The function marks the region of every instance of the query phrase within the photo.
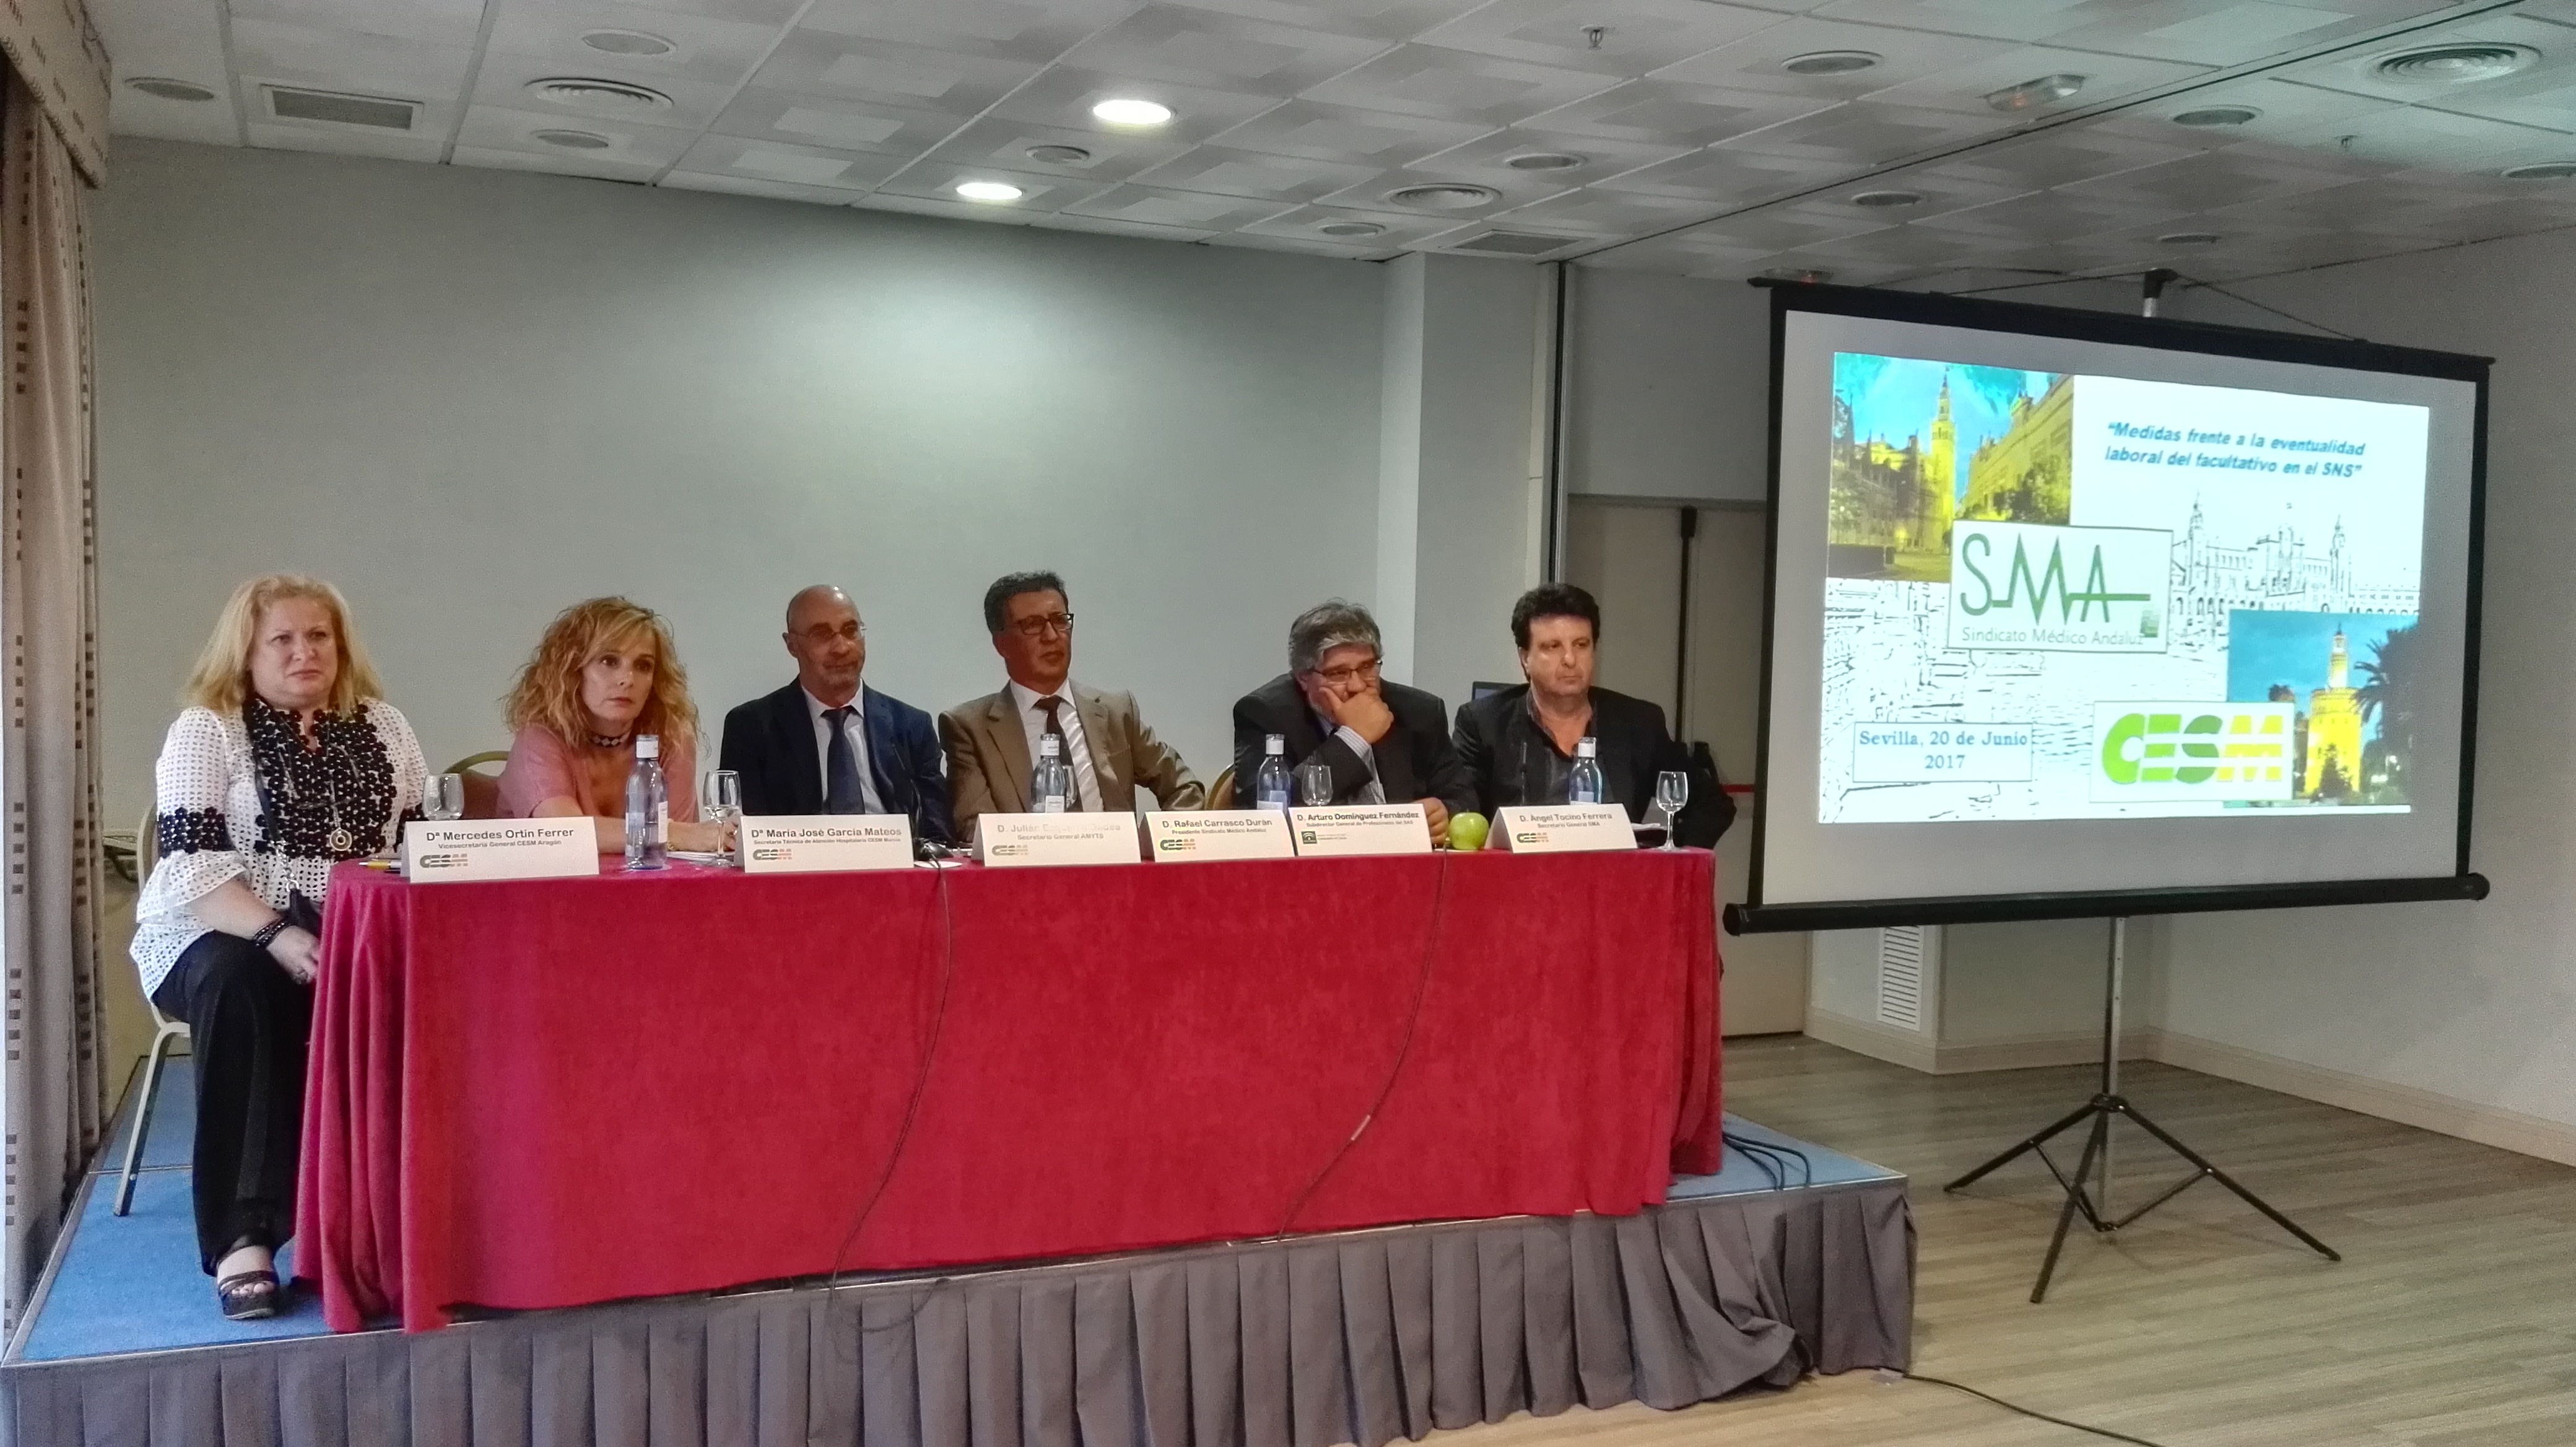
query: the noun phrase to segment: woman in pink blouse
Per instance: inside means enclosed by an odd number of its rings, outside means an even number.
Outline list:
[[[500,780],[500,810],[505,817],[589,817],[598,821],[598,849],[607,854],[624,850],[624,796],[638,735],[657,735],[668,788],[671,848],[703,852],[720,847],[720,826],[697,823],[695,757],[696,715],[667,625],[657,614],[620,596],[577,603],[553,620],[505,702],[506,720],[514,731],[512,750]]]

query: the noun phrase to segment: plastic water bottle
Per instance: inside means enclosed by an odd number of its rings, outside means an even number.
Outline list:
[[[1254,789],[1256,808],[1286,812],[1292,802],[1292,773],[1284,758],[1284,735],[1266,734],[1264,757],[1257,771]]]
[[[1604,802],[1604,778],[1596,756],[1596,739],[1585,735],[1578,741],[1575,758],[1568,777],[1568,804],[1595,804]]]
[[[625,807],[625,869],[632,871],[664,869],[667,864],[669,812],[667,784],[659,758],[658,736],[638,735],[635,758],[627,783]]]
[[[1068,811],[1073,782],[1071,769],[1060,753],[1061,737],[1049,733],[1040,738],[1040,755],[1035,765],[1032,792],[1032,813],[1063,813]]]

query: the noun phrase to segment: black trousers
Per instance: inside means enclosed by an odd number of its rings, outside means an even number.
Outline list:
[[[237,936],[210,930],[185,950],[151,997],[163,1013],[188,1022],[198,1096],[192,1159],[193,1201],[202,1268],[211,1274],[217,1262],[245,1238],[273,1249],[293,1233],[303,1095],[313,1002],[312,988],[294,981],[269,954]]]

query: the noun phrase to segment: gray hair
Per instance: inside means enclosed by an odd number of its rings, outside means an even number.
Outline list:
[[[1336,647],[1358,644],[1367,646],[1374,657],[1382,657],[1382,644],[1378,626],[1366,608],[1336,597],[1306,611],[1293,620],[1289,632],[1289,660],[1292,673],[1314,672],[1324,655]]]
[[[1053,591],[1066,600],[1066,607],[1070,607],[1069,592],[1060,576],[1049,570],[1008,573],[989,586],[983,601],[983,611],[989,634],[999,635],[1004,631],[1007,620],[1007,605],[1011,599],[1025,594]]]

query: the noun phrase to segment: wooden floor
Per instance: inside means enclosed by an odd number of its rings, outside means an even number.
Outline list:
[[[2026,1300],[2061,1198],[2037,1163],[2017,1163],[1953,1197],[1941,1185],[2085,1101],[2095,1072],[2052,1068],[1933,1078],[1795,1036],[1728,1041],[1727,1106],[1742,1116],[1909,1173],[1920,1242],[1915,1370],[1961,1381],[2036,1409],[2180,1447],[2576,1447],[2576,1170],[2157,1064],[2125,1065],[2123,1087],[2140,1110],[2344,1254],[2343,1264],[2325,1262],[2207,1180],[2108,1242],[2077,1228],[2046,1304]],[[1853,1373],[1668,1414],[1637,1406],[1513,1421],[1444,1435],[1458,1447],[1769,1447],[2039,1447],[2105,1440],[2017,1416],[1943,1388]],[[2124,1126],[2117,1137],[2114,1210],[2140,1205],[2180,1172],[2147,1136]]]

